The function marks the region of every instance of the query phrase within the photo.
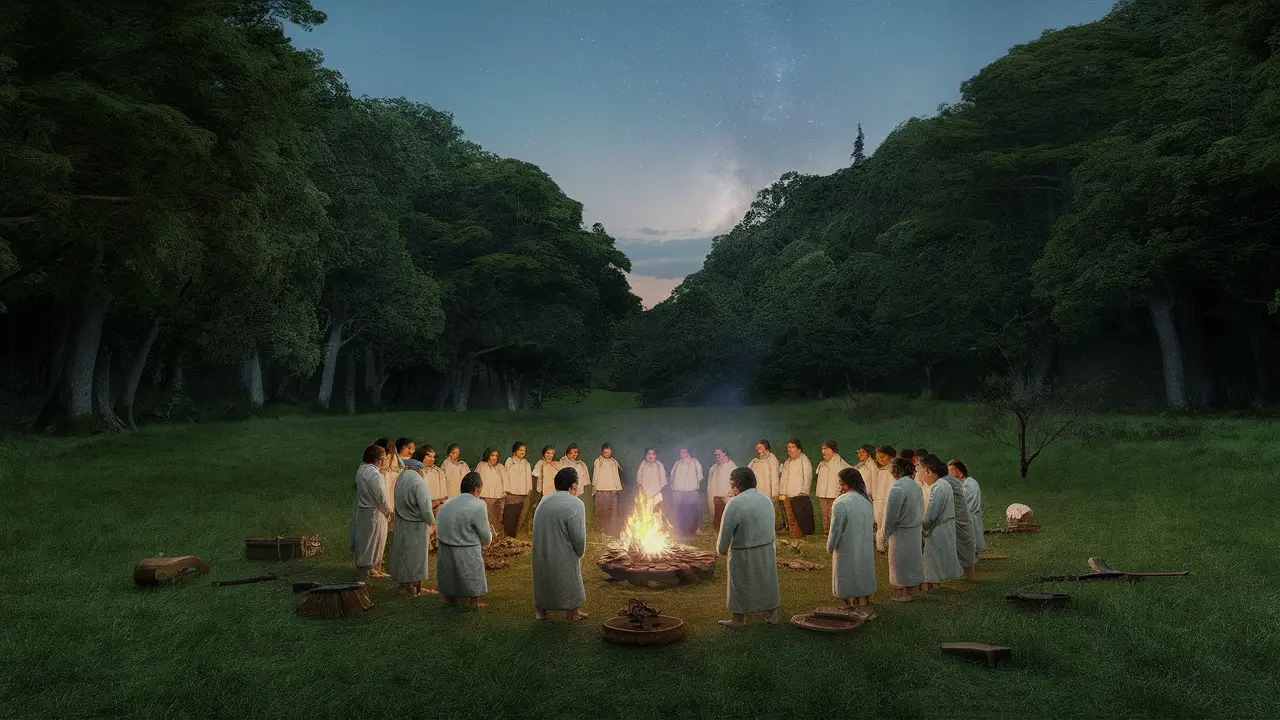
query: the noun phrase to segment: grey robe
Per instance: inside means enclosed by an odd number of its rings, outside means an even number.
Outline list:
[[[831,510],[831,521],[827,547],[832,556],[832,588],[834,596],[841,599],[867,596],[873,594],[877,587],[875,568],[874,508],[870,501],[857,492],[846,492],[834,501]]]
[[[394,511],[396,516],[395,531],[392,537],[391,552],[388,561],[388,571],[395,582],[402,583],[411,583],[425,580],[428,576],[428,527],[435,524],[435,518],[432,512],[430,493],[425,480],[416,470],[408,469],[400,474],[395,483]]]
[[[356,488],[349,534],[349,548],[354,554],[356,568],[378,568],[381,564],[387,537],[387,519],[383,512],[390,512],[384,479],[378,467],[362,463],[356,477]]]
[[[745,614],[769,612],[780,607],[780,591],[777,571],[773,505],[770,498],[753,489],[748,489],[729,499],[724,510],[718,542],[718,554],[728,556],[728,579],[727,608],[734,614]]]
[[[486,502],[470,493],[462,493],[447,500],[439,509],[437,520],[438,557],[437,562],[438,589],[441,595],[448,597],[480,597],[488,593],[482,549],[492,541]]]
[[[583,605],[586,598],[582,577],[580,561],[585,552],[586,527],[585,522],[585,507],[581,500],[567,491],[555,491],[542,498],[534,513],[532,543],[533,595],[535,608],[543,610],[571,610]]]
[[[919,586],[924,580],[924,568],[922,550],[923,499],[918,486],[911,477],[904,477],[897,480],[888,490],[886,494],[882,543],[887,544],[890,585],[900,588]]]
[[[976,479],[971,476],[963,480],[963,487],[974,533],[975,551],[979,553],[986,552],[987,546],[985,541],[983,519],[981,492],[980,487]]]
[[[925,582],[936,584],[963,576],[963,569],[958,560],[954,507],[951,485],[940,479],[930,487],[930,497],[922,525],[924,536],[924,548]]]
[[[952,489],[954,515],[955,513],[956,540],[958,560],[962,568],[973,567],[977,563],[975,547],[976,547],[971,520],[962,482],[956,478],[947,475],[942,477]]]

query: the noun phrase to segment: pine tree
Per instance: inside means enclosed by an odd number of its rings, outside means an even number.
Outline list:
[[[855,166],[865,160],[865,152],[864,154],[865,140],[864,135],[860,122],[857,127],[857,133],[851,158]]]

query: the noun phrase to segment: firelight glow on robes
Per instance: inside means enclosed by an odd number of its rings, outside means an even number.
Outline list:
[[[641,491],[636,496],[633,510],[615,546],[625,549],[633,559],[658,559],[665,555],[671,547],[671,542],[667,523],[655,500]]]

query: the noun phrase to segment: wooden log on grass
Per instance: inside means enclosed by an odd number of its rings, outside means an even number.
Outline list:
[[[980,643],[963,643],[945,643],[941,646],[943,653],[955,656],[972,662],[985,663],[990,668],[995,669],[999,663],[1010,660],[1012,656],[1012,651],[1010,647],[992,645]]]

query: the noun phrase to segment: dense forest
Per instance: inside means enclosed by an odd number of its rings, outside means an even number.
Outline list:
[[[465,410],[479,385],[511,409],[537,405],[551,393],[591,388],[610,349],[615,326],[641,310],[624,277],[630,263],[602,226],[585,227],[582,207],[533,164],[494,156],[466,139],[450,114],[408,100],[355,97],[318,54],[296,49],[284,33],[286,22],[308,29],[326,18],[306,0],[107,0],[10,2],[0,14],[0,324],[4,423],[39,430],[112,431],[144,420],[234,416],[275,401],[332,410],[397,405]]]
[[[1018,373],[1036,383],[1068,384],[1106,376],[1113,401],[1131,407],[1147,398],[1172,409],[1261,406],[1275,399],[1280,237],[1280,3],[1275,0],[1134,0],[1121,2],[1100,22],[1053,31],[1014,49],[961,86],[961,101],[900,125],[868,158],[859,133],[849,166],[827,177],[788,173],[759,193],[741,224],[715,242],[703,269],[682,282],[671,299],[627,322],[615,372],[649,404],[718,400],[735,396],[809,396],[886,388],[932,396],[966,397],[987,372]]]

